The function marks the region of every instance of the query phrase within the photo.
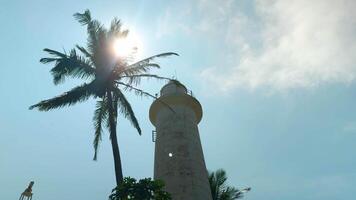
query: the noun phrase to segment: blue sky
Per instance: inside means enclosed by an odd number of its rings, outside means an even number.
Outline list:
[[[175,1],[11,1],[2,0],[0,8],[0,55],[1,59],[0,74],[1,105],[0,110],[0,199],[16,199],[30,181],[34,179],[34,199],[106,199],[114,184],[114,171],[109,139],[107,133],[100,147],[98,162],[92,161],[93,152],[92,141],[94,132],[91,120],[95,103],[94,99],[72,107],[45,113],[27,110],[29,106],[41,100],[64,92],[80,82],[73,79],[60,86],[54,86],[49,73],[50,66],[37,62],[45,55],[42,51],[44,47],[69,50],[76,44],[85,44],[86,38],[85,28],[80,26],[72,17],[73,13],[90,9],[93,16],[107,25],[114,16],[123,20],[125,25],[139,35],[142,41],[142,57],[166,51],[175,51],[182,56],[158,60],[163,68],[156,73],[170,77],[175,76],[192,90],[203,106],[204,115],[199,127],[207,167],[211,170],[226,168],[230,184],[238,187],[251,186],[252,190],[244,199],[302,200],[335,199],[346,200],[354,198],[356,180],[356,159],[355,155],[356,129],[356,87],[355,83],[356,75],[356,17],[352,9],[356,7],[353,0],[315,0],[285,1],[281,0]],[[152,176],[154,144],[151,140],[151,132],[154,128],[148,120],[148,110],[152,100],[128,94],[143,130],[143,135],[139,136],[125,119],[119,118],[118,132],[124,175],[139,178]],[[143,82],[142,88],[153,93],[157,93],[164,82]]]

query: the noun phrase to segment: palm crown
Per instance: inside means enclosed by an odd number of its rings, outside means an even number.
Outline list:
[[[159,54],[134,63],[130,64],[130,56],[126,57],[117,57],[112,50],[112,46],[115,39],[127,37],[129,30],[122,30],[121,23],[117,18],[113,19],[108,30],[99,22],[91,17],[89,10],[87,10],[83,13],[77,13],[73,15],[81,24],[87,28],[87,48],[78,45],[68,53],[63,53],[49,49],[43,49],[52,56],[40,59],[40,63],[54,63],[51,73],[53,77],[54,84],[60,84],[67,78],[76,78],[85,79],[87,82],[51,99],[44,100],[30,107],[30,109],[36,108],[41,111],[47,111],[66,106],[70,106],[86,100],[90,97],[98,99],[95,110],[93,120],[95,128],[94,144],[94,160],[96,160],[98,148],[102,135],[102,128],[105,124],[110,132],[114,158],[117,184],[122,183],[122,176],[121,163],[116,134],[116,129],[117,115],[118,111],[131,122],[135,129],[141,134],[141,129],[130,104],[123,93],[123,90],[133,91],[139,95],[155,97],[136,87],[142,78],[147,78],[168,79],[149,73],[149,69],[161,67],[156,63],[152,62],[154,58],[175,55],[179,55],[172,52]]]
[[[230,200],[239,199],[243,197],[243,193],[250,191],[251,189],[250,187],[240,190],[234,187],[228,186],[226,185],[227,178],[225,170],[221,169],[218,169],[217,171],[209,173],[209,180],[212,197],[213,200]]]

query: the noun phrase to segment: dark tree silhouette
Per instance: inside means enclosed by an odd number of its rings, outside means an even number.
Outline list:
[[[236,188],[229,186],[226,185],[227,175],[226,177],[226,173],[223,169],[219,169],[215,172],[210,172],[209,175],[209,181],[213,200],[233,200],[238,199],[243,197],[243,193],[250,191],[251,189],[250,187],[240,190]]]
[[[117,121],[117,113],[120,112],[124,117],[128,119],[140,135],[141,129],[130,104],[122,91],[132,91],[141,96],[149,96],[154,98],[154,96],[136,87],[142,78],[168,79],[149,73],[149,69],[161,67],[156,63],[152,62],[154,58],[170,56],[179,54],[171,52],[158,54],[131,64],[133,53],[126,57],[118,57],[113,51],[112,46],[115,40],[119,38],[124,38],[129,34],[128,30],[123,30],[120,20],[114,17],[108,30],[99,21],[92,19],[90,11],[86,10],[83,14],[79,13],[74,14],[75,19],[82,25],[87,27],[87,48],[78,45],[68,53],[64,53],[46,48],[44,51],[50,54],[50,57],[40,59],[41,64],[54,63],[54,67],[50,70],[53,77],[54,84],[59,84],[65,81],[66,77],[83,79],[87,82],[51,99],[44,100],[30,107],[30,109],[36,108],[41,111],[47,111],[67,106],[71,106],[77,103],[85,101],[91,97],[98,99],[95,110],[93,120],[95,128],[94,145],[94,160],[97,160],[98,147],[102,137],[102,130],[105,125],[109,129],[115,166],[116,182],[118,186],[123,180],[121,161],[116,131]]]
[[[136,179],[129,177],[125,177],[123,183],[118,186],[112,190],[112,194],[109,196],[109,200],[129,200],[127,199],[134,200],[171,200],[171,195],[163,190],[164,184],[162,181],[158,180],[151,180],[151,178],[140,179],[137,183]]]

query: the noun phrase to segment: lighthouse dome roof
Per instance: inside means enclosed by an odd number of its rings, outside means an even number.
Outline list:
[[[187,94],[187,88],[181,83],[177,80],[170,80],[167,84],[163,86],[160,92],[161,94],[161,96],[175,94]]]

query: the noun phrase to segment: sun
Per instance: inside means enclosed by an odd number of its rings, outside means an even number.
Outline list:
[[[113,46],[114,52],[116,56],[125,58],[131,56],[138,57],[140,56],[138,55],[142,53],[142,42],[139,36],[134,32],[129,31],[131,32],[124,38],[118,38],[114,40]]]

